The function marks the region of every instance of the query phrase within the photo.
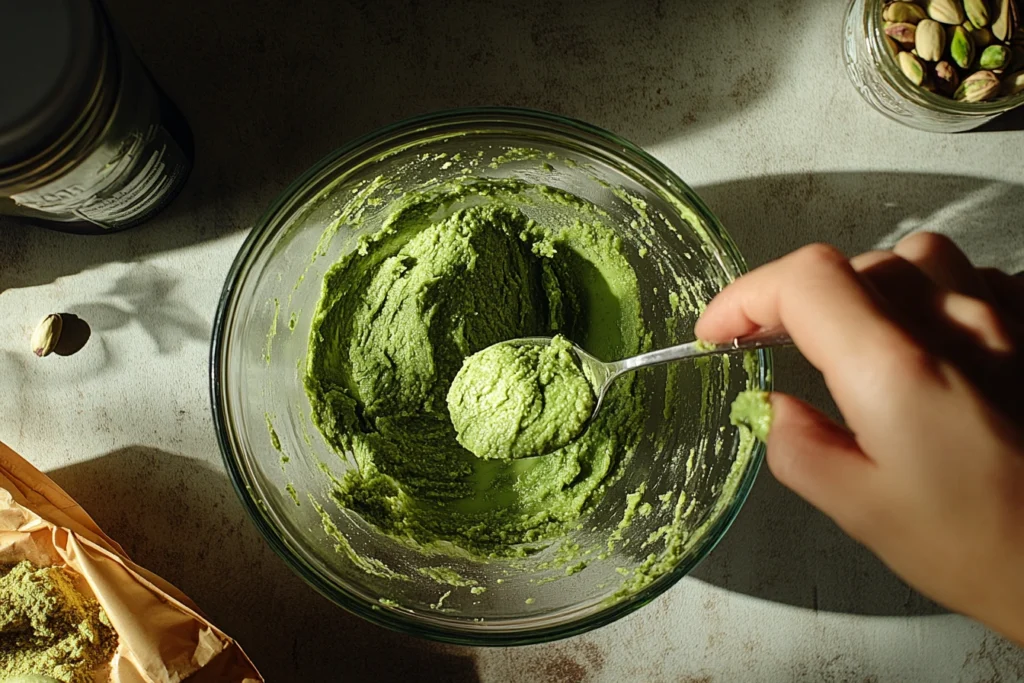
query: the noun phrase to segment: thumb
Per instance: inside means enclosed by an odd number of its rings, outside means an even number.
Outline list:
[[[773,416],[767,440],[767,462],[773,474],[779,481],[837,522],[847,532],[861,541],[859,531],[865,528],[867,509],[871,499],[865,490],[875,470],[875,465],[861,450],[851,433],[805,402],[785,394],[773,393],[770,398]]]

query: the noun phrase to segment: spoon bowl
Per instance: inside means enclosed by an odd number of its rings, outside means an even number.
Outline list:
[[[571,349],[583,373],[591,385],[596,400],[590,415],[583,424],[577,436],[584,434],[600,410],[607,392],[616,379],[629,372],[666,363],[740,351],[791,345],[792,341],[787,333],[776,331],[765,331],[757,334],[735,339],[728,343],[714,344],[698,340],[653,351],[612,362],[604,362],[573,343]],[[548,346],[553,342],[553,337],[525,337],[507,341],[500,344],[518,346]]]

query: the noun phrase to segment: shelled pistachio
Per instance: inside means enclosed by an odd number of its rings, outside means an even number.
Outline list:
[[[1002,45],[992,45],[985,49],[981,54],[978,61],[979,66],[983,69],[990,70],[998,70],[1002,69],[1008,65],[1010,57],[1010,50],[1006,47]]]
[[[970,103],[982,102],[991,99],[999,92],[1000,84],[998,77],[990,71],[979,71],[964,79],[954,94],[954,99]]]
[[[975,47],[971,35],[961,26],[956,26],[953,31],[953,35],[950,41],[950,55],[955,63],[962,69],[968,69],[974,61],[975,51]]]
[[[934,68],[933,80],[936,86],[937,91],[949,96],[953,95],[960,83],[959,75],[955,66],[947,61],[939,61]]]
[[[965,30],[969,33],[975,46],[976,50],[983,50],[987,47],[993,44],[994,39],[989,29],[984,27],[978,28],[969,21],[962,25]]]

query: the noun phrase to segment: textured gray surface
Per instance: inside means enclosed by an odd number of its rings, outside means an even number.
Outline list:
[[[990,132],[940,137],[905,129],[868,109],[845,79],[839,51],[840,0],[655,2],[464,0],[457,2],[221,0],[207,3],[110,1],[112,10],[155,75],[189,118],[196,136],[198,162],[184,194],[152,224],[120,235],[88,240],[0,223],[0,437],[63,484],[137,560],[180,586],[244,646],[271,681],[1007,681],[1024,680],[1024,654],[966,619],[946,614],[905,587],[871,556],[763,473],[731,533],[697,572],[640,612],[592,634],[545,646],[486,650],[438,646],[387,632],[350,617],[307,588],[271,553],[245,518],[222,469],[206,401],[207,340],[223,277],[249,225],[289,181],[331,148],[407,115],[456,105],[503,104],[549,109],[602,125],[645,147],[697,188],[755,264],[810,241],[825,239],[851,252],[885,243],[914,228],[940,229],[956,236],[979,262],[1024,270],[1024,132]],[[38,317],[55,310],[75,312],[92,326],[92,337],[79,354],[40,361],[28,354],[27,339]],[[797,357],[783,354],[777,364],[780,387],[827,404],[821,384]]]

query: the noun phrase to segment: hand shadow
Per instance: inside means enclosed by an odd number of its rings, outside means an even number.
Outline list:
[[[458,683],[474,683],[479,680],[473,660],[464,650],[435,645],[370,625],[327,601],[293,574],[257,533],[241,507],[226,476],[200,461],[143,446],[133,446],[49,473],[135,561],[173,583],[191,597],[215,624],[237,640],[268,681],[312,680],[392,681],[429,680],[430,672],[443,672],[443,680]]]
[[[890,247],[902,236],[917,230],[931,230],[952,236],[977,264],[997,266],[1009,272],[1024,270],[1024,216],[1024,186],[983,179],[937,175],[863,172],[784,175],[750,179],[700,187],[699,191],[754,267],[811,242],[829,242],[851,255],[875,248]],[[780,485],[765,468],[730,532],[694,573],[697,578],[735,591],[778,602],[820,610],[875,615],[916,615],[940,613],[944,610],[906,586],[867,550],[844,535],[832,522]],[[838,413],[820,376],[794,349],[775,351],[775,389],[800,396],[838,419]]]

